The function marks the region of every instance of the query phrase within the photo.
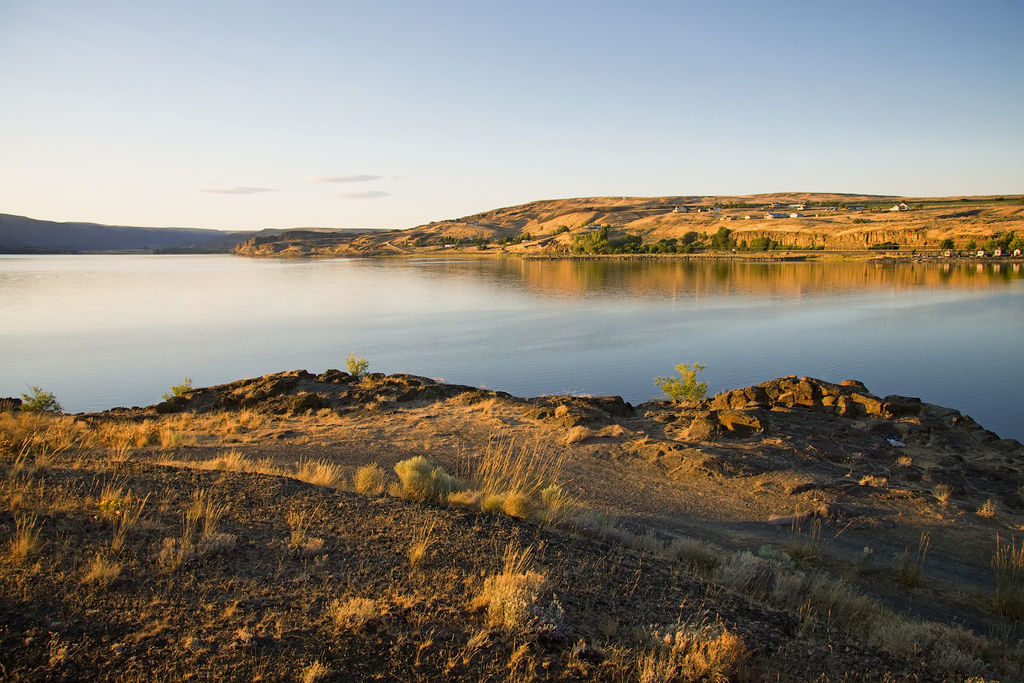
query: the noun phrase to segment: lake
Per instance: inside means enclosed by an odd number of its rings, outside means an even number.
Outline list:
[[[305,261],[261,260],[223,255],[128,255],[46,256],[0,255],[0,396],[16,396],[35,384],[55,393],[68,412],[152,404],[187,375],[199,387],[283,370],[343,368],[349,352],[368,359],[371,371],[411,373],[529,396],[553,393],[619,394],[635,404],[658,396],[653,377],[673,374],[675,364],[701,362],[712,393],[790,374],[807,375],[831,381],[859,378],[877,395],[900,393],[961,410],[1002,436],[1024,440],[1024,268],[1021,264],[965,263],[646,261],[533,261],[508,258],[372,259]]]

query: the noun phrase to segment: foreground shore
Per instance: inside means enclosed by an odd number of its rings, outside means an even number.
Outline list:
[[[235,678],[280,680],[425,679],[736,680],[953,679],[1020,680],[1024,577],[1019,541],[1008,543],[1024,524],[1024,447],[986,430],[959,412],[900,396],[877,397],[859,382],[832,383],[792,376],[725,393],[703,402],[627,404],[618,397],[549,396],[529,399],[406,375],[309,374],[299,370],[192,391],[155,406],[65,417],[10,413],[0,417],[0,522],[9,537],[0,574],[0,668],[10,680]]]

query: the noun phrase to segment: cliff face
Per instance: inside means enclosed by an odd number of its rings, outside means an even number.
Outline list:
[[[651,198],[605,197],[545,200],[422,225],[406,230],[304,234],[297,231],[246,242],[235,250],[249,256],[325,256],[402,254],[463,248],[525,254],[569,253],[574,236],[592,232],[598,226],[607,226],[614,235],[637,235],[646,243],[681,238],[693,232],[706,244],[717,231],[727,227],[737,245],[767,238],[785,247],[859,251],[886,241],[909,248],[938,249],[941,241],[951,237],[961,249],[971,239],[981,242],[1013,230],[1024,235],[1024,201],[1021,197],[963,198],[912,198],[857,195],[785,194],[718,197],[679,196]]]

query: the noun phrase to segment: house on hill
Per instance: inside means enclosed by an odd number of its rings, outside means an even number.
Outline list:
[[[769,212],[764,215],[764,219],[781,219],[789,217],[786,213],[778,212]]]
[[[690,211],[689,207],[683,206],[675,206],[673,210],[672,209],[672,213],[689,213]]]
[[[900,202],[892,206],[888,211],[894,212],[905,211],[909,210],[909,206],[904,202]]]

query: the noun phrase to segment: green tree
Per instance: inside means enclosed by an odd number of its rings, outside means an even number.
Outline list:
[[[973,252],[977,249],[977,245],[974,239],[970,239],[965,246],[965,251]]]
[[[731,237],[731,229],[721,226],[712,238],[711,245],[713,249],[720,250],[728,250],[734,247],[735,242]]]
[[[950,238],[944,238],[940,243],[939,248],[945,250],[950,250],[954,249],[954,240]]]
[[[656,377],[654,381],[655,385],[664,392],[667,399],[676,402],[687,400],[695,401],[703,399],[706,395],[708,387],[707,382],[697,382],[697,375],[704,370],[705,366],[695,363],[691,365],[683,364],[676,365],[676,369],[681,377]]]
[[[63,409],[62,405],[58,402],[54,394],[44,390],[41,387],[35,386],[30,387],[31,394],[21,394],[23,401],[21,408],[22,411],[35,413],[61,413]]]

